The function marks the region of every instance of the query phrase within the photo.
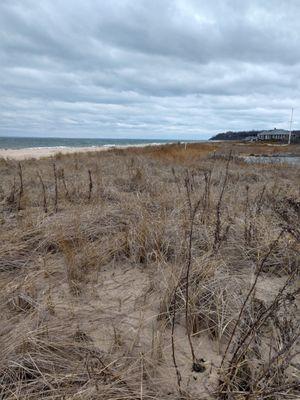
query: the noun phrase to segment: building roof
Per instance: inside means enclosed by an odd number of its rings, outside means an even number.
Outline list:
[[[281,135],[288,135],[289,133],[289,131],[282,129],[274,129],[272,130],[268,130],[260,132],[257,136],[272,135],[272,136]]]

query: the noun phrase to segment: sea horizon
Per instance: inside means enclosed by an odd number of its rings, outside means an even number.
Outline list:
[[[193,140],[159,139],[141,139],[119,138],[65,138],[43,137],[16,137],[0,136],[0,148],[3,149],[44,148],[46,148],[88,147],[129,146],[141,145],[162,144],[184,142],[205,142],[208,140]]]

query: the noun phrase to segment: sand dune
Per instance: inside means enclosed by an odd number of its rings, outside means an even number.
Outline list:
[[[229,155],[272,154],[273,149],[262,144],[198,143],[185,146],[177,144],[143,148],[132,147],[125,150],[71,154],[55,159],[24,160],[19,164],[12,160],[0,160],[0,315],[0,398],[4,400],[26,399],[137,400],[154,400],[271,399],[299,399],[298,366],[300,361],[298,339],[299,313],[298,278],[300,262],[299,166],[250,164]],[[32,156],[51,155],[48,148],[6,151],[13,155]]]

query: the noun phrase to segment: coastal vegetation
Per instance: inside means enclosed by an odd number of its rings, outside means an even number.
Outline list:
[[[257,137],[257,135],[263,132],[269,132],[271,133],[275,131],[273,130],[252,130],[248,131],[230,131],[219,133],[218,134],[213,136],[210,140],[236,140],[234,141],[244,140],[250,137],[253,138]],[[294,138],[293,140],[297,142],[298,144],[300,141],[300,131],[298,130],[294,130],[293,129],[292,134]]]
[[[296,399],[299,394],[299,312],[300,232],[300,167],[283,164],[246,164],[241,157],[253,154],[288,154],[291,150],[286,146],[269,146],[262,144],[212,143],[180,144],[62,155],[36,160],[0,160],[0,310],[0,399],[82,399],[125,400],[176,399],[267,400]],[[292,150],[299,155],[299,146],[295,145]]]

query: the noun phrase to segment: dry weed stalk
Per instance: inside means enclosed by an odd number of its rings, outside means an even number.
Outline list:
[[[58,209],[58,183],[57,174],[56,165],[54,161],[53,164],[53,170],[55,191],[54,198],[54,212],[57,213]]]
[[[173,166],[171,170],[174,178],[174,180],[176,184],[177,189],[179,194],[181,194],[181,192],[180,183],[175,171],[175,170]]]
[[[178,389],[179,393],[181,393],[181,380],[182,380],[180,372],[178,366],[176,358],[175,343],[175,331],[176,311],[176,306],[177,308],[176,299],[176,295],[174,295],[173,298],[173,305],[172,303],[173,309],[172,319],[171,338],[172,358],[174,367],[176,372],[176,376]]]
[[[41,184],[43,196],[43,208],[45,213],[49,212],[48,211],[47,202],[46,191],[45,187],[44,182],[41,175],[39,171],[38,170],[37,174]]]
[[[222,225],[221,220],[221,211],[223,199],[228,182],[229,174],[229,167],[232,157],[232,150],[230,150],[226,164],[225,173],[218,201],[216,208],[216,217],[215,228],[214,237],[213,250],[218,251],[222,243],[226,237],[228,233],[229,229],[229,224],[225,229],[224,233],[221,232]]]
[[[65,193],[65,197],[67,200],[67,201],[71,202],[71,198],[66,182],[65,177],[65,173],[63,167],[61,170],[61,178],[63,185]]]
[[[203,205],[202,209],[201,222],[204,223],[209,223],[210,211],[211,203],[210,205],[211,189],[211,188],[212,169],[204,172],[204,177],[205,185],[203,197]]]
[[[93,187],[92,174],[90,168],[88,171],[89,182],[88,193],[88,201],[90,202],[92,194]]]
[[[263,267],[283,236],[286,230],[282,229],[278,236],[271,244],[268,252],[263,258],[256,271],[254,280],[243,303],[224,353],[220,367],[221,375],[220,384],[218,392],[219,399],[231,399],[234,394],[244,392],[247,399],[255,399],[258,395],[262,398],[267,398],[270,386],[265,389],[259,388],[264,378],[269,376],[273,363],[279,356],[284,354],[287,360],[292,348],[299,336],[299,332],[293,332],[283,348],[278,351],[260,373],[256,379],[252,382],[250,371],[244,373],[242,368],[248,368],[247,355],[251,344],[260,333],[262,328],[271,317],[278,315],[281,305],[291,299],[293,300],[300,290],[296,290],[292,293],[285,293],[288,286],[294,281],[297,271],[294,271],[288,278],[268,307],[264,307],[258,312],[253,321],[241,336],[237,343],[236,347],[225,371],[221,371],[225,362],[226,356],[236,332],[237,328],[245,316],[245,310],[247,303],[254,292],[257,285],[258,279],[263,271]],[[281,391],[285,386],[280,383],[275,383],[274,394]],[[288,384],[291,389],[297,386]],[[284,368],[288,367],[288,362]],[[246,373],[248,378],[244,377]],[[270,346],[270,352],[272,347]]]
[[[18,201],[17,210],[20,211],[21,209],[21,203],[24,191],[23,182],[23,173],[21,164],[19,161],[18,165],[18,169],[19,183],[19,192]]]
[[[190,281],[190,274],[192,259],[192,246],[194,226],[195,218],[200,205],[201,199],[197,200],[194,204],[192,204],[191,193],[192,188],[190,175],[187,170],[185,181],[185,187],[186,191],[189,214],[189,222],[188,243],[187,254],[186,269],[185,282],[186,286],[185,293],[185,301],[186,303],[185,310],[186,330],[190,346],[192,358],[193,366],[196,362],[196,358],[191,337],[191,317],[189,309],[190,299],[189,293]]]
[[[270,246],[268,253],[264,256],[257,269],[255,273],[255,277],[251,287],[250,288],[245,299],[239,312],[239,314],[234,327],[231,335],[226,347],[222,360],[221,365],[221,369],[223,365],[227,355],[227,353],[231,344],[242,317],[243,315],[244,310],[250,297],[254,291],[256,287],[258,280],[259,277],[262,271],[264,266],[272,252],[277,245],[280,239],[284,233],[286,231],[282,230],[281,231],[277,238],[273,242]]]
[[[249,201],[249,187],[247,184],[246,189],[246,193],[245,212],[244,233],[244,237],[245,243],[246,245],[250,245],[252,237],[252,215],[250,206]]]

